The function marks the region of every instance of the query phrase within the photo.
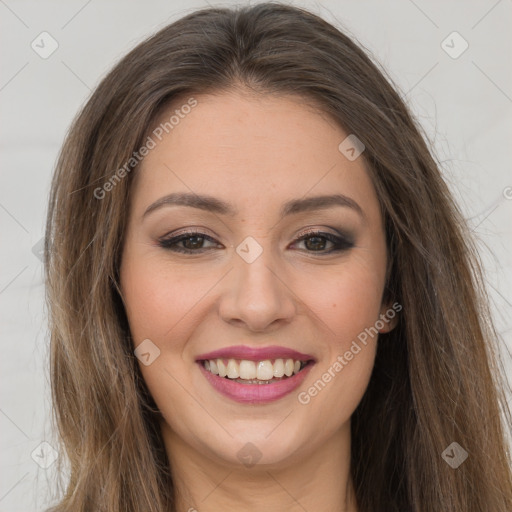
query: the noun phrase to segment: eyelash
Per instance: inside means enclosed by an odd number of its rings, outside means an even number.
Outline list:
[[[334,244],[334,247],[327,251],[306,251],[314,254],[316,253],[325,255],[337,252],[347,251],[354,246],[354,242],[348,237],[340,237],[327,232],[317,231],[311,231],[301,235],[295,242],[299,242],[316,237],[325,239]],[[159,239],[158,244],[162,248],[176,252],[186,254],[201,254],[213,248],[202,248],[195,250],[186,249],[177,247],[177,244],[192,237],[198,237],[212,242],[216,242],[213,238],[203,233],[196,231],[186,232],[174,237]]]

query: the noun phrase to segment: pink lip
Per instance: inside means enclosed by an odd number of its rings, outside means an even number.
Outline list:
[[[286,359],[290,358],[296,360],[302,361],[315,360],[313,356],[301,353],[289,348],[275,346],[261,347],[257,348],[240,345],[225,348],[210,352],[196,357],[196,361],[216,359],[242,359],[254,361],[272,360],[280,358]]]
[[[215,375],[205,369],[202,363],[198,363],[203,374],[212,386],[216,390],[223,395],[235,401],[242,403],[262,404],[278,400],[295,390],[303,381],[313,366],[312,362],[306,366],[298,373],[285,379],[269,384],[242,384],[226,378]]]

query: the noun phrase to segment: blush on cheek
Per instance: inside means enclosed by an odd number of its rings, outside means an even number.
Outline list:
[[[314,305],[318,315],[329,330],[336,337],[341,349],[345,346],[350,346],[351,341],[357,338],[359,334],[374,325],[379,318],[380,306],[380,294],[371,291],[375,288],[373,282],[363,286],[355,282],[348,282],[337,285],[330,294],[325,296],[320,307],[318,303]]]
[[[127,266],[125,273],[123,290],[130,324],[135,341],[153,337],[158,340],[165,340],[168,334],[197,304],[207,289],[205,283],[194,287],[194,280],[189,280],[185,282],[174,275],[170,279],[149,264],[148,265],[133,267]]]

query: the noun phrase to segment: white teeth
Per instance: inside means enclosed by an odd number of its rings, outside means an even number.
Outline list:
[[[213,374],[235,380],[238,379],[249,381],[256,381],[260,383],[268,383],[275,378],[290,377],[300,371],[305,363],[290,358],[285,360],[280,358],[273,362],[270,360],[257,361],[229,359],[226,364],[224,359],[206,360],[203,363],[205,369]]]
[[[226,370],[227,372],[227,377],[231,379],[234,379],[239,378],[239,366],[234,359],[230,359],[228,362]]]
[[[273,374],[275,378],[276,377],[279,378],[284,376],[284,364],[283,359],[277,359],[274,363],[273,368],[274,366],[274,370]]]
[[[227,376],[227,372],[226,367],[224,363],[221,359],[217,359],[217,365],[220,378],[221,377],[225,377]]]
[[[257,374],[255,362],[246,360],[242,360],[239,365],[239,373],[241,379],[249,380],[256,379]]]
[[[285,375],[289,377],[290,376],[293,374],[294,368],[294,361],[291,359],[287,359],[284,366]]]
[[[258,380],[269,380],[273,378],[273,366],[271,362],[272,361],[266,360],[264,361],[259,361],[256,368],[257,368],[257,376],[256,376]]]

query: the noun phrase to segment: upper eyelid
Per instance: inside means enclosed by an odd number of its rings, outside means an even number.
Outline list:
[[[190,236],[199,236],[213,241],[217,241],[213,236],[208,234],[201,231],[191,231],[193,230],[189,231],[180,232],[176,234],[167,234],[161,237],[159,237],[159,240],[173,240],[173,239],[185,237]]]
[[[187,231],[174,235],[165,235],[158,239],[158,244],[162,245],[166,243],[172,242],[173,245],[177,245],[189,237],[196,236],[203,238],[213,244],[223,245],[213,237],[209,235],[199,231]],[[200,252],[200,250],[196,251],[190,251],[193,252]],[[182,252],[181,250],[177,252]]]
[[[310,228],[305,231],[301,231],[294,239],[294,243],[301,242],[309,237],[318,236],[325,239],[332,244],[344,244],[351,247],[354,247],[354,239],[350,234],[336,232],[336,234],[316,228]],[[196,236],[203,238],[211,243],[219,245],[224,245],[220,242],[219,242],[213,237],[199,230],[188,230],[171,236],[166,235],[158,239],[159,245],[162,245],[168,242],[169,246],[164,248],[173,250],[169,248],[173,245],[179,246],[177,245],[188,237]],[[208,247],[195,250],[180,249],[176,252],[195,253],[200,253],[215,248],[213,247]],[[333,251],[318,251],[318,254],[327,254]],[[339,241],[337,242],[331,239],[331,237],[336,239]]]
[[[200,236],[211,240],[215,240],[214,237],[202,231],[198,230],[191,230],[187,231],[180,232],[176,234],[167,234],[159,238],[159,240],[171,240],[175,238],[179,238],[183,236]],[[348,235],[343,233],[333,233],[317,228],[311,228],[304,231],[300,231],[296,238],[297,239],[311,235],[321,235],[326,234],[334,236],[341,238],[348,237]]]
[[[347,236],[342,233],[334,233],[318,228],[310,228],[303,231],[300,231],[298,235],[297,234],[297,238],[299,238],[310,235],[319,234],[328,234],[333,236],[342,237]]]

